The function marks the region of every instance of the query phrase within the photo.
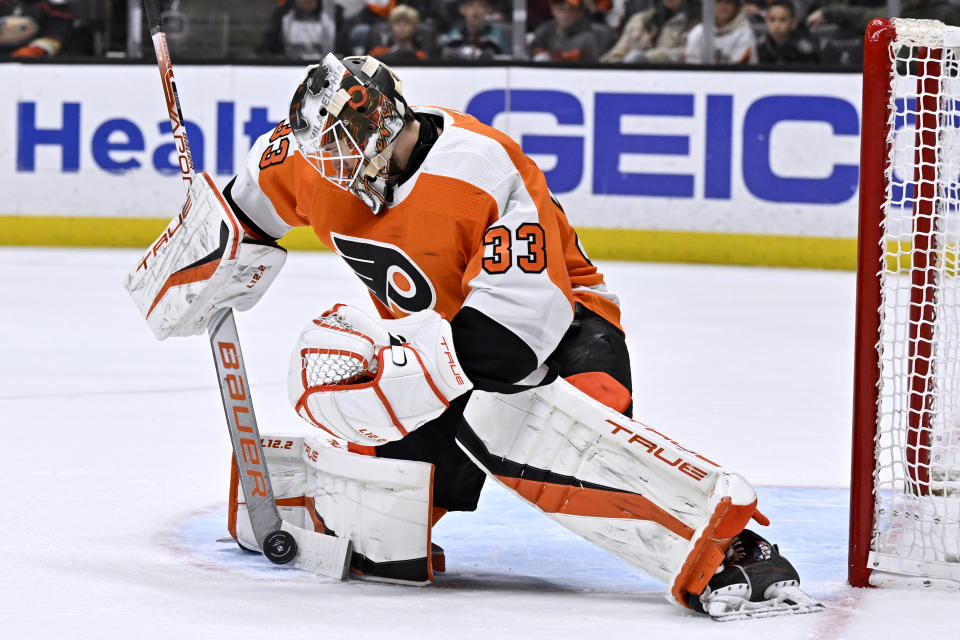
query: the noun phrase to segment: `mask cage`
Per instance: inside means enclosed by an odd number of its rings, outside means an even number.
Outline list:
[[[335,121],[309,140],[300,143],[301,152],[308,163],[329,181],[343,190],[348,190],[356,182],[364,165],[364,157],[361,149],[342,120]]]

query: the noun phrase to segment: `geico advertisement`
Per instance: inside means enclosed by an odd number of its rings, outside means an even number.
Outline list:
[[[398,69],[410,104],[431,104],[464,110],[510,134],[544,169],[550,186],[575,224],[586,226],[854,237],[858,174],[860,78],[855,74],[765,73],[444,67]],[[176,155],[157,69],[149,65],[89,66],[0,64],[0,85],[10,89],[0,99],[0,120],[15,124],[2,130],[7,139],[0,147],[1,214],[133,216],[171,216],[182,197]],[[286,115],[289,98],[303,71],[293,67],[174,66],[176,79],[195,165],[210,172],[221,185],[236,172],[252,142]]]

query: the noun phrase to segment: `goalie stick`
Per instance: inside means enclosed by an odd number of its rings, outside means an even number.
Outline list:
[[[287,564],[332,578],[343,579],[348,571],[352,551],[349,539],[309,531],[282,520],[277,509],[264,456],[232,309],[226,306],[211,317],[207,329],[219,382],[219,386],[234,455],[240,474],[242,487],[253,532],[264,555],[275,564]],[[182,179],[188,192],[194,178],[194,168],[165,34],[155,0],[144,0],[144,6],[159,69]]]

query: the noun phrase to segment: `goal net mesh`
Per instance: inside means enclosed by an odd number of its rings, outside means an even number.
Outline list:
[[[896,36],[889,47],[891,88],[887,127],[886,193],[881,240],[884,258],[878,269],[882,293],[879,351],[878,416],[874,480],[875,512],[869,564],[874,584],[900,580],[888,574],[920,577],[927,581],[960,581],[960,272],[960,78],[960,32],[931,21],[895,20]]]

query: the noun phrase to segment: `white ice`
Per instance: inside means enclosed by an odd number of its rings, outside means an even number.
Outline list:
[[[412,588],[351,581],[339,583],[275,566],[215,539],[224,535],[229,445],[206,338],[154,340],[120,285],[138,251],[27,249],[2,248],[0,252],[0,524],[0,635],[4,638],[445,638],[745,638],[800,639],[957,638],[960,625],[957,593],[851,589],[844,584],[851,400],[854,276],[850,273],[602,262],[610,287],[620,294],[632,357],[637,417],[760,484],[761,508],[775,523],[765,532],[798,567],[807,590],[830,607],[824,614],[717,624],[666,604],[659,584],[567,533],[490,483],[475,514],[451,514],[438,524],[433,539],[446,548],[448,570],[430,587]],[[305,431],[285,402],[285,380],[288,355],[301,324],[336,301],[368,305],[360,283],[331,255],[295,253],[260,306],[237,317],[261,427],[266,432]]]

